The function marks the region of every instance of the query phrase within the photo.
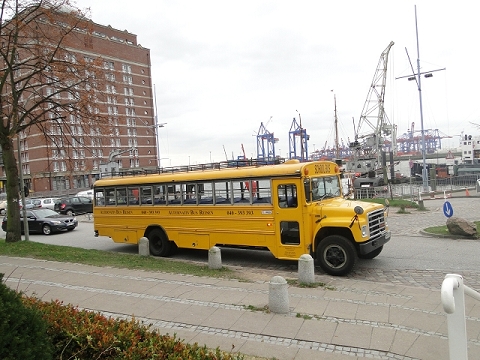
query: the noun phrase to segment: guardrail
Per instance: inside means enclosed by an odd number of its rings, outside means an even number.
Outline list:
[[[465,306],[465,294],[475,299],[480,301],[480,293],[463,284],[463,276],[456,274],[447,274],[442,282],[441,293],[441,299],[444,310],[447,314],[448,335],[449,349],[449,356],[450,360],[468,360],[467,349],[467,336],[466,329]]]

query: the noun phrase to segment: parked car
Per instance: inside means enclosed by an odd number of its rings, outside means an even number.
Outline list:
[[[39,202],[34,202],[34,200],[32,199],[25,199],[25,205],[26,209],[31,209],[38,208],[39,206]],[[22,200],[20,200],[19,203],[20,209],[24,208],[23,207]]]
[[[5,215],[7,207],[7,201],[6,196],[2,196],[1,198],[0,196],[0,215]],[[4,195],[3,193],[2,195]]]
[[[74,216],[62,215],[50,209],[33,209],[25,211],[28,221],[29,233],[42,233],[45,235],[49,235],[56,232],[66,231],[70,231],[76,228],[78,224],[77,220]],[[2,222],[2,228],[5,232],[7,229],[7,217],[5,216]],[[23,223],[24,219],[21,212],[20,214],[20,218],[22,233],[24,233],[24,227]]]
[[[94,191],[92,190],[84,190],[86,191],[81,191],[76,194],[76,196],[82,196],[91,198],[93,201],[94,195]]]
[[[60,199],[58,198],[40,198],[38,199],[33,199],[34,206],[40,208],[45,208],[49,209],[54,210],[54,206],[56,201]]]
[[[61,198],[55,202],[54,209],[57,213],[71,215],[75,214],[92,213],[93,211],[93,204],[92,199],[87,197],[77,196],[68,196],[70,197]]]

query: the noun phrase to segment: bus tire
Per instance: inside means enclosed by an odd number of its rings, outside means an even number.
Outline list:
[[[370,253],[361,255],[359,253],[359,258],[364,259],[372,259],[376,257],[380,254],[383,249],[383,246],[380,247],[371,252]]]
[[[170,255],[172,246],[171,247],[171,243],[163,231],[159,229],[153,229],[148,235],[150,255],[157,256],[165,257]]]
[[[331,235],[322,240],[317,247],[317,259],[323,271],[324,271],[328,274],[336,276],[341,276],[346,275],[351,272],[355,265],[357,260],[357,254],[354,245],[349,240],[342,236],[336,235]]]

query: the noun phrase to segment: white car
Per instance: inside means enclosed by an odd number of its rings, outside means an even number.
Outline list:
[[[0,200],[0,215],[5,215],[6,213],[7,206],[7,202],[6,200],[2,200],[1,202]]]
[[[45,208],[49,209],[54,210],[54,207],[55,201],[59,200],[59,198],[41,198],[37,199],[34,199],[32,200],[35,206],[35,208]]]
[[[92,190],[87,190],[76,193],[76,196],[81,197],[87,197],[93,200],[94,196],[94,191]]]

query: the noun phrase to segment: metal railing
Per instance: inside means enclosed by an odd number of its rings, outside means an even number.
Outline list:
[[[461,176],[454,176],[442,179],[431,180],[429,186],[429,192],[425,193],[423,190],[423,185],[421,181],[413,181],[409,183],[394,184],[374,187],[368,187],[355,189],[355,198],[360,199],[376,197],[391,197],[418,200],[419,197],[427,198],[432,193],[450,193],[458,191],[464,191],[467,189],[474,189],[478,186],[477,183],[480,178],[480,175],[463,175]]]
[[[441,291],[441,299],[444,310],[447,314],[448,335],[449,349],[449,356],[450,360],[468,360],[467,347],[466,318],[465,315],[465,294],[475,299],[480,301],[480,293],[463,284],[463,276],[456,274],[447,274],[442,284]]]

